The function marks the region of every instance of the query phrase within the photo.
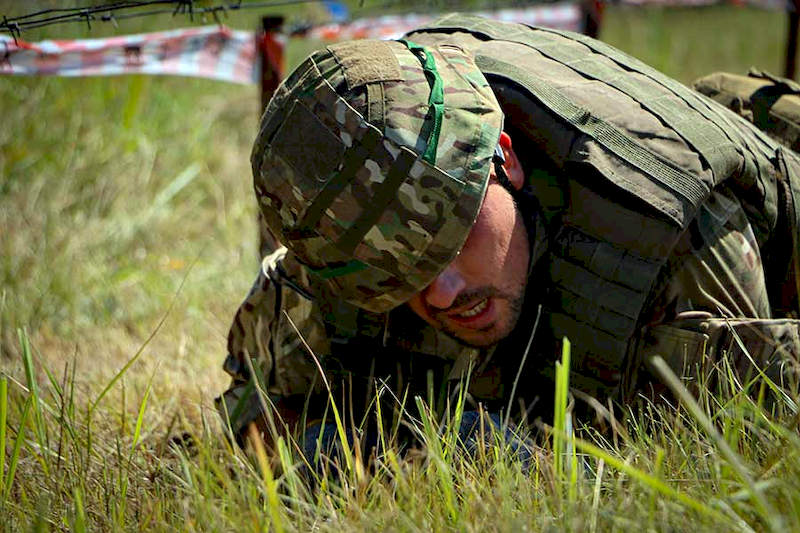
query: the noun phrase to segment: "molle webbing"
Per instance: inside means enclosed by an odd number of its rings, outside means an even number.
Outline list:
[[[573,181],[570,185],[569,207],[562,216],[562,228],[551,239],[550,255],[544,318],[555,338],[568,337],[572,343],[574,384],[586,392],[603,395],[615,389],[621,378],[629,343],[639,325],[639,318],[647,302],[647,297],[681,231],[675,225],[625,207]]]
[[[729,119],[736,118],[721,113],[717,107],[680,83],[665,76],[649,66],[606,44],[576,33],[544,28],[531,28],[493,22],[471,16],[455,14],[444,18],[418,31],[463,31],[500,41],[511,42],[529,46],[543,55],[567,66],[589,79],[596,79],[628,95],[674,130],[695,149],[713,171],[715,185],[737,170],[743,164],[752,170],[758,159],[770,158],[771,154],[763,151],[763,145],[742,134],[740,128]],[[581,44],[619,65],[621,69],[615,70],[598,61],[587,60],[586,54],[581,54],[557,41],[555,35]],[[656,91],[644,84],[629,81],[628,76],[619,75],[625,71],[632,71],[642,75],[669,91],[675,99],[665,97],[665,91]],[[763,141],[767,136],[756,131],[754,136]]]
[[[696,210],[708,196],[709,190],[707,185],[662,157],[652,152],[625,134],[621,130],[574,104],[555,88],[509,63],[485,56],[477,55],[476,63],[486,75],[503,77],[519,84],[533,96],[574,128],[591,137],[607,149],[643,172],[650,178],[686,201]]]
[[[506,37],[507,40],[532,46],[546,57],[568,66],[587,78],[600,81],[635,99],[642,107],[652,113],[674,130],[703,157],[716,175],[729,175],[738,161],[735,147],[726,136],[723,130],[687,110],[687,101],[680,99],[677,93],[670,95],[634,80],[629,76],[619,76],[619,70],[613,68],[605,62],[586,60],[585,56],[573,47],[557,46],[549,32],[529,32],[520,39]],[[613,61],[620,61],[619,53],[607,46],[604,55]],[[667,87],[674,91],[675,87]],[[582,44],[587,44],[581,39]]]

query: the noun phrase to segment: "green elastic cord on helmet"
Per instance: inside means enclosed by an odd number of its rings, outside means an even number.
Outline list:
[[[425,74],[431,88],[428,103],[433,114],[434,124],[427,141],[427,146],[422,158],[431,165],[435,165],[436,155],[437,149],[444,111],[443,82],[436,66],[434,57],[425,47],[404,39],[398,41],[405,44],[412,53],[420,59]]]
[[[318,277],[324,280],[346,275],[360,271],[368,268],[368,265],[356,259],[354,259],[344,264],[333,267],[324,267],[316,269],[306,265],[307,269],[312,272]]]

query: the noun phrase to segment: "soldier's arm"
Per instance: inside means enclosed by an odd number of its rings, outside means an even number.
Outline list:
[[[275,431],[279,434],[293,430],[305,420],[304,406],[309,395],[318,389],[317,369],[307,347],[322,354],[328,351],[328,340],[318,311],[303,288],[304,275],[299,265],[281,248],[264,259],[261,269],[252,288],[236,313],[228,337],[228,353],[223,368],[232,378],[231,386],[217,400],[217,406],[240,446],[256,429],[269,446]]]
[[[754,231],[741,203],[728,187],[713,191],[710,201],[700,207],[700,214],[678,242],[661,278],[660,290],[645,317],[649,322],[638,342],[638,355],[634,361],[643,364],[643,381],[661,395],[663,387],[654,369],[648,364],[653,355],[661,357],[692,391],[715,388],[718,378],[726,379],[732,370],[742,384],[751,379],[766,376],[779,386],[789,390],[796,390],[800,373],[800,321],[784,314],[769,298],[766,270]]]

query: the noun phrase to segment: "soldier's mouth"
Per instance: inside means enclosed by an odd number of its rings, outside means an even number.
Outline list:
[[[486,309],[488,305],[488,298],[484,298],[473,306],[465,311],[462,312],[455,315],[456,317],[468,319],[478,315]]]
[[[470,307],[462,311],[456,313],[452,313],[447,315],[452,324],[471,329],[482,329],[492,324],[495,319],[494,310],[495,306],[491,297],[487,297],[480,300]]]

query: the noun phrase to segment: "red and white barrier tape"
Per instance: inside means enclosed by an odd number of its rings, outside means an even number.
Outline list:
[[[8,36],[0,36],[0,74],[23,75],[95,76],[124,74],[177,75],[207,78],[245,84],[258,83],[260,76],[253,32],[237,31],[217,26],[209,26],[152,33],[83,40],[50,40],[31,43],[16,41]],[[356,20],[350,23],[321,26],[309,30],[308,37],[331,41],[364,38],[395,38],[410,30],[432,21],[436,15],[401,15]],[[577,3],[561,3],[477,13],[492,19],[581,31],[583,20],[583,11]],[[284,36],[270,32],[271,45],[282,50],[287,40]]]
[[[253,32],[237,31],[217,26],[210,26],[153,33],[119,36],[103,39],[72,40],[68,41],[51,40],[29,43],[0,35],[0,74],[78,76],[130,74],[166,74],[209,78],[237,83],[248,84],[257,82],[255,45]]]
[[[423,15],[415,14],[403,14],[361,19],[341,24],[330,24],[314,27],[306,35],[319,40],[334,41],[367,38],[390,39],[398,38],[408,31],[425,25],[438,18],[440,14]],[[482,11],[473,13],[490,19],[576,31],[582,30],[584,12],[578,3],[560,3],[558,4],[541,4],[519,9],[505,9],[494,11]]]

